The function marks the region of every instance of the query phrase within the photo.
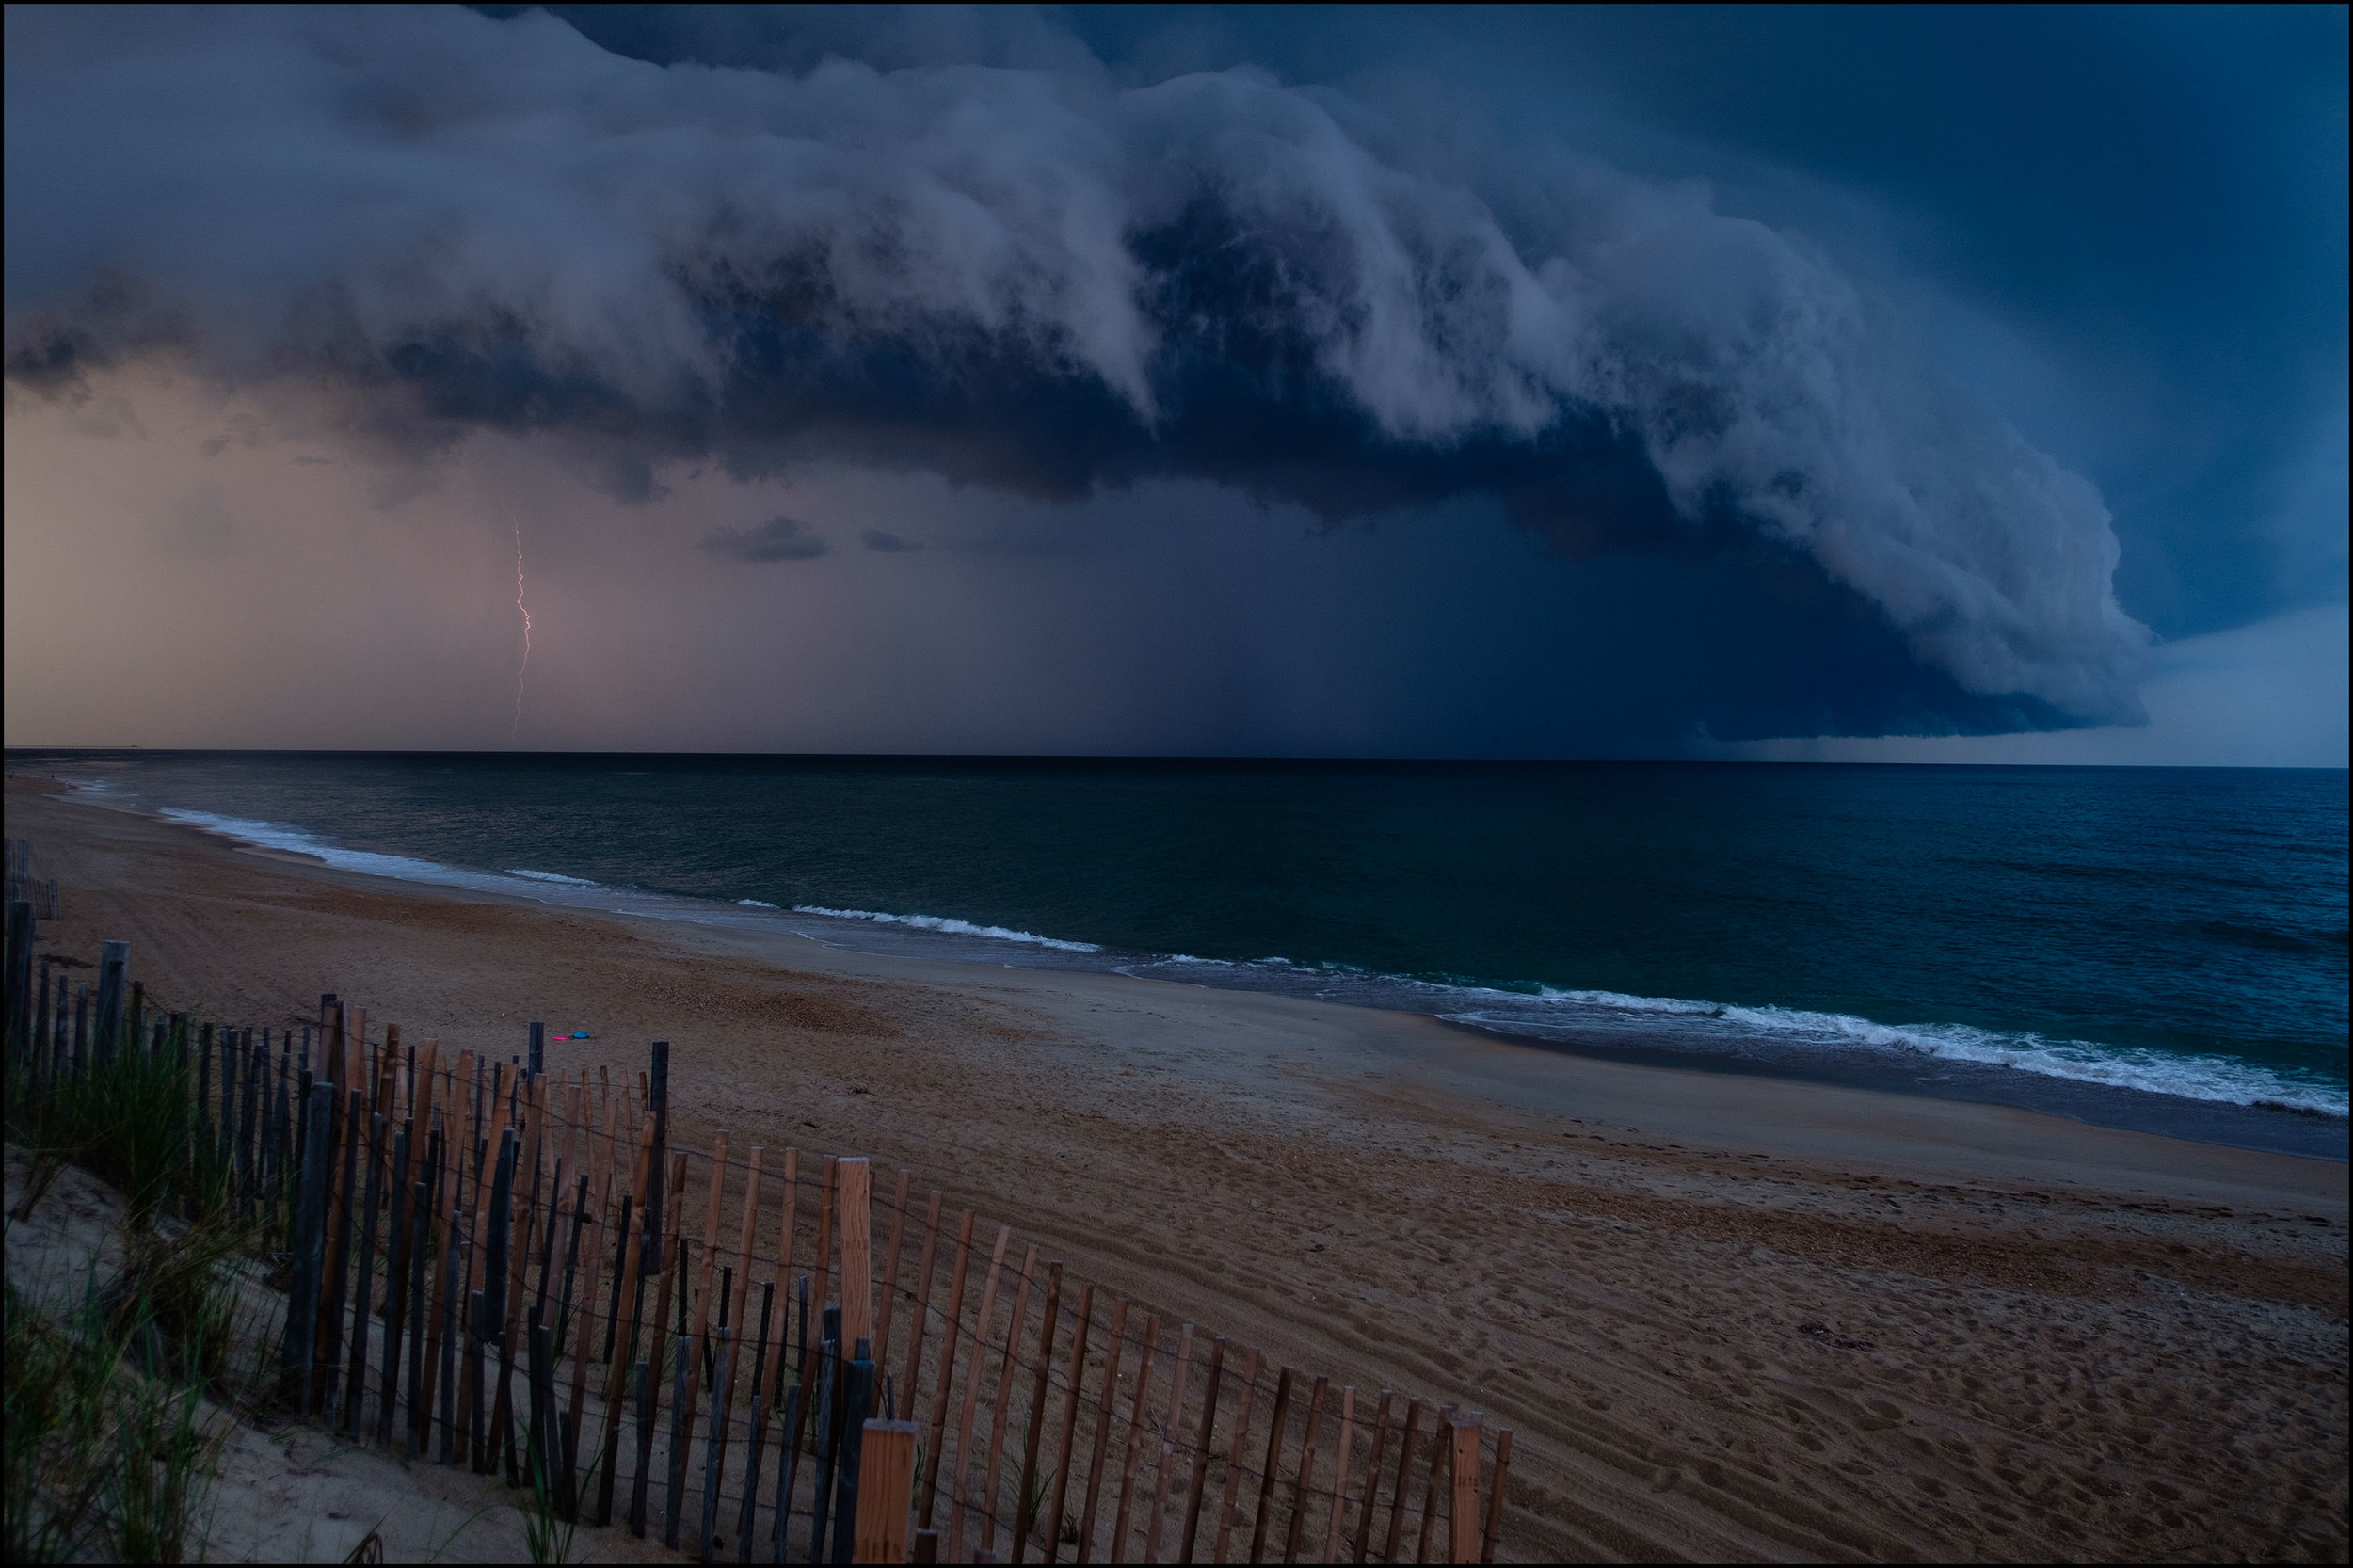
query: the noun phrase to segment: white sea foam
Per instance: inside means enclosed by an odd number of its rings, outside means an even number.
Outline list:
[[[793,906],[796,913],[904,926],[948,934],[1025,943],[1056,950],[1079,952],[1101,952],[1099,945],[1061,939],[999,926],[978,924],[952,918],[923,915],[905,915],[807,904]]]
[[[1771,1041],[1797,1050],[1862,1050],[2002,1067],[2057,1079],[2212,1102],[2275,1107],[2340,1118],[2349,1114],[2346,1090],[2290,1078],[2253,1063],[1942,1023],[1886,1024],[1851,1015],[1593,990],[1542,988],[1530,993],[1386,975],[1350,967],[1299,964],[1280,956],[1241,963],[1176,953],[1118,968],[1147,970],[1160,964],[1280,979],[1280,990],[1307,985],[1334,1000],[1426,1012],[1451,1020],[1539,1038],[1574,1039],[1599,1027],[1674,1037],[1661,1045]],[[616,908],[671,919],[702,920],[694,910],[717,910],[698,901],[624,892],[579,878],[516,869],[501,875],[407,856],[350,849],[291,825],[177,808],[161,808],[159,815],[261,847],[307,856],[341,870],[404,880]],[[956,919],[803,904],[796,913],[1029,945],[1073,953],[1099,953],[1100,946]],[[105,780],[76,783],[90,795],[117,792]],[[738,899],[743,908],[776,909],[763,900]]]
[[[2248,1062],[1987,1030],[1957,1023],[1884,1024],[1853,1015],[1593,990],[1540,987],[1529,992],[1385,974],[1352,966],[1298,963],[1283,958],[1238,961],[1173,955],[1120,966],[1123,972],[1150,973],[1163,965],[1189,975],[1221,968],[1238,984],[1351,1004],[1405,1009],[1530,1038],[1573,1042],[1599,1031],[1656,1040],[1658,1048],[1749,1054],[1761,1043],[1787,1052],[1865,1052],[1999,1066],[2053,1078],[2205,1101],[2280,1108],[2338,1117],[2347,1116],[2347,1095],[2343,1088],[2285,1076]]]
[[[504,880],[490,873],[472,873],[439,863],[404,856],[346,849],[294,826],[166,806],[157,814],[260,847],[312,856],[336,868],[408,880],[426,881],[462,886],[488,885]]]
[[[1563,1031],[1616,1022],[1630,1026],[1665,1024],[1685,1034],[1761,1037],[1803,1047],[1865,1049],[2008,1068],[2060,1079],[2213,1102],[2278,1107],[2345,1118],[2349,1114],[2346,1091],[2286,1078],[2261,1064],[2218,1057],[2049,1037],[2027,1032],[1998,1032],[1958,1023],[1885,1024],[1852,1015],[1608,992],[1545,988],[1534,999],[1490,991],[1484,994],[1507,1004],[1440,1014],[1450,1020],[1542,1037],[1550,1026]]]

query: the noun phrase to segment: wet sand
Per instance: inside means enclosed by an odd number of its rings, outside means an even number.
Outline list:
[[[63,885],[67,916],[41,949],[90,959],[103,937],[128,937],[151,996],[250,1022],[301,1021],[327,989],[444,1047],[520,1051],[528,1018],[597,1038],[550,1044],[550,1067],[640,1064],[648,1038],[671,1039],[680,1135],[874,1155],[1037,1240],[1086,1278],[1369,1391],[1389,1385],[1483,1409],[1517,1432],[1502,1555],[1522,1560],[2345,1559],[2346,1548],[2346,1167],[2087,1126],[2025,1111],[1561,1055],[1419,1018],[1157,981],[862,954],[788,936],[603,916],[355,876],[152,820],[59,800],[11,778],[7,826]]]

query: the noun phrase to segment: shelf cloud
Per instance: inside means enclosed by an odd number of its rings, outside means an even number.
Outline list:
[[[1160,479],[1203,480],[1337,522],[1463,499],[1486,500],[1563,554],[1659,553],[1802,583],[1900,644],[1936,712],[1898,705],[1914,727],[1969,729],[2136,722],[2151,640],[2112,592],[2119,545],[2099,492],[1931,372],[1891,308],[1817,251],[1771,227],[1718,212],[1705,188],[1651,182],[1560,151],[1512,156],[1425,145],[1339,92],[1290,87],[1246,68],[1125,84],[1076,46],[1014,65],[876,63],[832,55],[792,71],[650,62],[612,54],[548,13],[353,9],[8,13],[7,376],[18,389],[60,397],[98,369],[161,356],[232,386],[312,378],[348,400],[353,439],[441,451],[479,430],[551,432],[578,444],[616,495],[650,494],[665,463],[712,460],[744,478],[842,461],[1063,502]],[[809,559],[830,548],[808,523],[785,517],[709,535],[711,552],[748,564]],[[907,549],[895,534],[867,532],[869,551]]]

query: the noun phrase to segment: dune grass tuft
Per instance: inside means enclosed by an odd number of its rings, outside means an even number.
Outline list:
[[[200,1515],[227,1425],[218,1404],[250,1402],[259,1393],[260,1352],[241,1374],[237,1346],[253,1338],[240,1320],[237,1268],[263,1234],[259,1219],[242,1213],[213,1138],[198,1137],[184,1051],[122,1048],[57,1081],[34,1081],[22,1052],[8,1052],[6,1089],[8,1141],[25,1162],[22,1194],[8,1215],[11,1242],[62,1168],[76,1165],[113,1188],[122,1200],[119,1246],[87,1257],[80,1278],[25,1278],[20,1264],[36,1251],[9,1245],[5,1304],[5,1480],[0,1487],[0,1555],[9,1561],[180,1562],[200,1546]]]

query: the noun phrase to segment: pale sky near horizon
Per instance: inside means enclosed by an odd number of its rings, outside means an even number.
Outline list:
[[[1854,12],[641,8],[116,12],[8,9],[5,740],[10,745],[1721,758],[2345,767],[2347,758],[2344,11]]]

